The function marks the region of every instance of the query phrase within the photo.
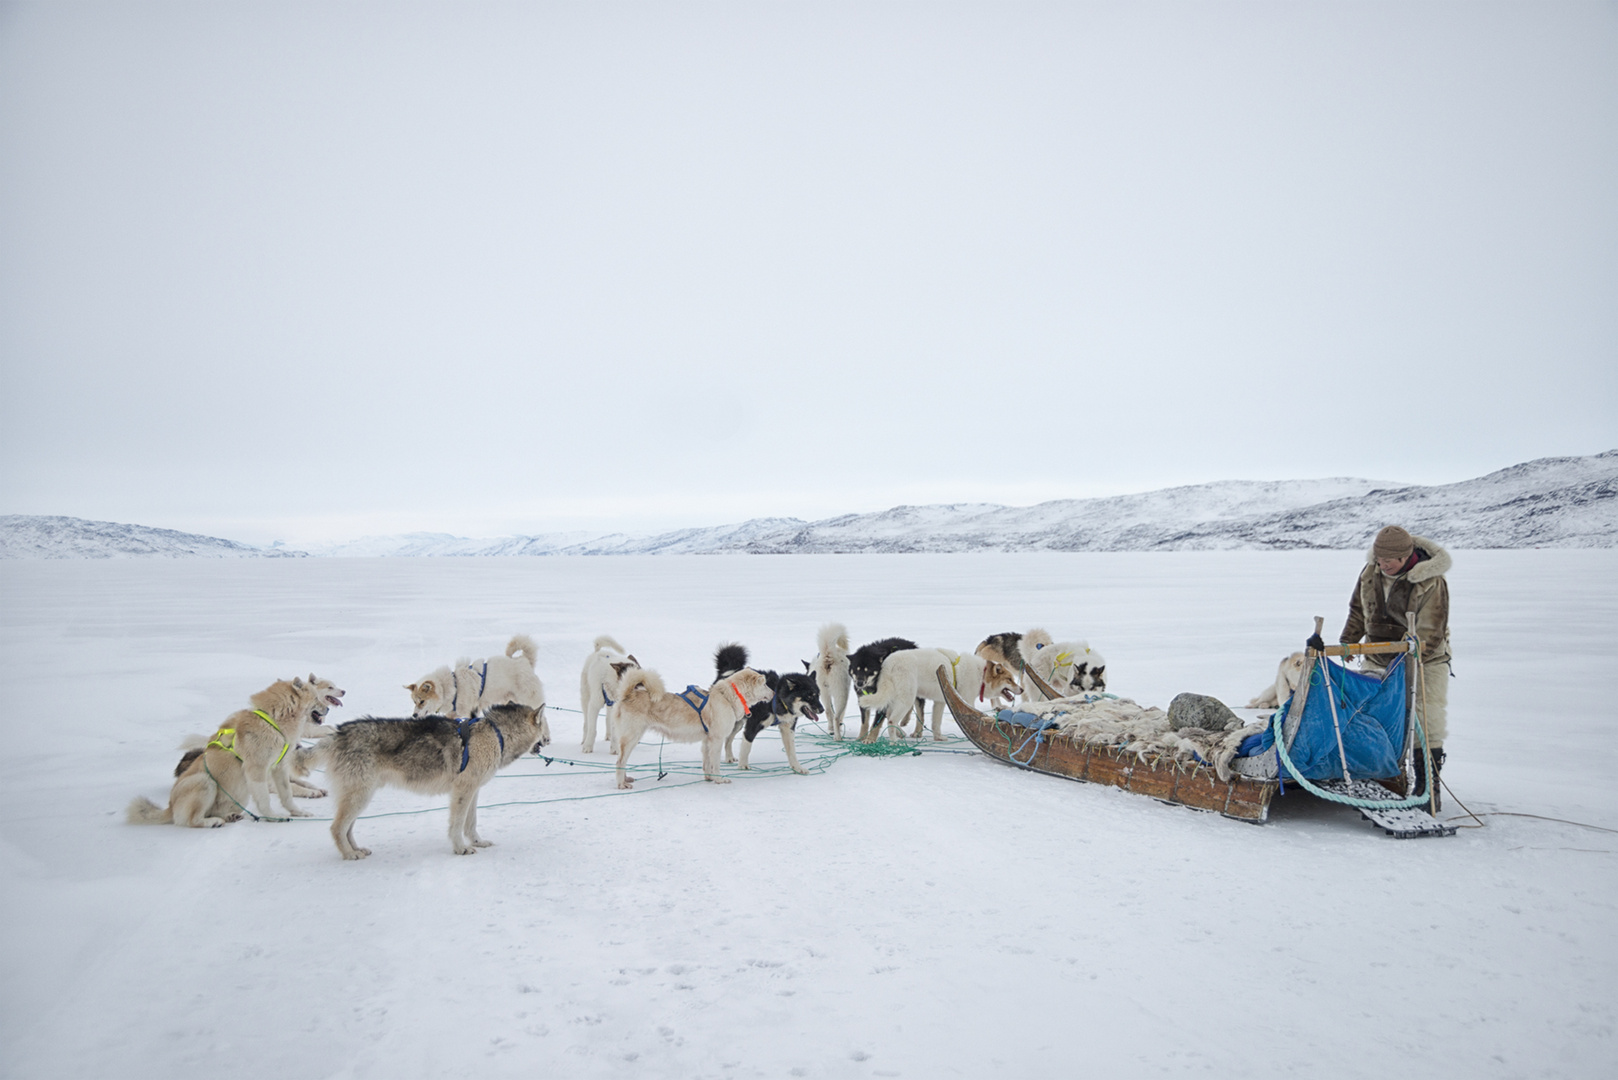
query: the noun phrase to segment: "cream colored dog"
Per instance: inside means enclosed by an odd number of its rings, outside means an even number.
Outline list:
[[[417,682],[405,686],[412,699],[414,716],[437,715],[454,719],[473,718],[497,704],[520,703],[537,710],[545,704],[543,688],[536,674],[537,648],[530,636],[519,634],[511,638],[504,655],[477,661],[462,658],[453,665],[440,667]]]
[[[1276,709],[1296,691],[1301,681],[1306,658],[1302,651],[1293,653],[1280,662],[1274,683],[1248,702],[1247,707],[1257,709]]]
[[[280,680],[249,698],[252,708],[231,714],[200,753],[182,760],[166,809],[138,796],[127,808],[126,817],[131,824],[171,823],[188,827],[218,827],[240,818],[251,800],[260,819],[283,820],[270,811],[269,789],[272,784],[288,817],[311,816],[296,807],[289,777],[298,740],[311,732],[314,712],[340,704],[344,692],[329,681],[311,675],[309,679]]]
[[[921,648],[893,652],[883,661],[875,693],[860,699],[860,708],[874,711],[874,715],[869,734],[861,741],[872,742],[879,738],[885,723],[896,726],[901,738],[905,719],[915,712],[916,727],[913,738],[921,738],[925,718],[921,711],[926,701],[933,701],[932,729],[934,741],[942,741],[941,720],[945,705],[936,674],[940,665],[946,670],[956,691],[964,698],[988,703],[991,708],[998,701],[1010,704],[1023,690],[1011,668],[973,653],[964,655],[945,649]]]
[[[1046,630],[1035,628],[1022,635],[1019,645],[1022,658],[1060,697],[1094,691],[1106,691],[1106,660],[1084,640],[1056,643]],[[1043,695],[1035,687],[1029,690],[1029,700],[1043,700]]]
[[[618,741],[617,788],[629,789],[633,782],[626,772],[627,759],[649,728],[676,742],[701,742],[704,779],[717,783],[731,783],[720,774],[720,756],[725,739],[748,715],[753,705],[773,696],[763,675],[747,667],[712,684],[708,691],[688,690],[686,696],[667,692],[657,672],[620,663],[614,666],[620,677],[616,724]]]
[[[623,648],[610,636],[602,635],[593,640],[594,650],[585,660],[581,671],[580,686],[581,710],[583,714],[582,753],[593,753],[596,737],[598,717],[605,708],[605,733],[609,754],[617,751],[615,739],[615,714],[619,676],[613,665],[627,663],[636,669],[640,665],[634,656],[626,654]]]

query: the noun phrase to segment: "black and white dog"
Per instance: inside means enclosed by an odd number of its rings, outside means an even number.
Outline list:
[[[866,644],[848,655],[848,662],[859,707],[861,722],[860,741],[868,741],[872,711],[866,700],[876,692],[883,663],[892,653],[902,650],[912,650],[917,648],[916,642],[895,636]],[[916,706],[919,713],[925,706],[918,700]]]
[[[739,721],[725,739],[725,762],[738,763],[732,748],[735,735],[741,731],[744,740],[739,761],[741,769],[748,769],[751,746],[760,732],[773,726],[779,727],[785,751],[792,770],[800,775],[808,772],[799,763],[795,750],[795,724],[800,717],[813,721],[819,719],[822,705],[814,677],[806,672],[781,675],[774,671],[753,668],[763,675],[772,693],[770,698],[753,705],[744,721]],[[747,648],[731,642],[720,647],[715,654],[716,680],[722,680],[749,666]]]

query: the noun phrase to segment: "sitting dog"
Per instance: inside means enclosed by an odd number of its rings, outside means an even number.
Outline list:
[[[605,708],[605,732],[609,754],[616,752],[614,712],[617,694],[618,675],[613,665],[626,662],[632,667],[640,667],[634,655],[627,655],[621,646],[610,636],[602,635],[595,639],[593,652],[585,658],[580,681],[581,711],[583,715],[582,753],[593,753],[599,713]]]
[[[309,683],[315,687],[319,699],[303,727],[303,738],[318,739],[328,737],[333,729],[324,723],[330,707],[343,705],[341,699],[345,692],[330,681],[310,674]],[[298,754],[301,747],[293,751],[289,773],[289,785],[294,795],[300,798],[323,798],[328,792],[305,781],[310,771],[307,764],[301,764]],[[211,736],[191,735],[182,740],[183,755],[173,772],[177,779],[194,767],[209,743]],[[242,784],[226,781],[226,786],[231,793],[240,790]],[[227,821],[238,820],[242,814],[239,809],[232,815],[224,816]],[[239,761],[233,769],[227,761],[226,767],[239,775]],[[229,796],[222,792],[220,798],[228,802]]]
[[[1106,690],[1106,660],[1084,641],[1056,643],[1044,629],[1032,629],[1022,636],[1017,648],[1025,664],[1032,669],[1061,696]],[[1030,700],[1043,700],[1044,695],[1034,688],[1030,692]]]
[[[789,764],[794,772],[805,775],[807,770],[800,766],[795,751],[795,725],[798,718],[818,719],[821,703],[815,680],[809,674],[790,673],[782,676],[772,670],[754,669],[764,676],[771,695],[769,699],[753,705],[747,717],[740,717],[724,740],[724,762],[738,763],[732,748],[735,735],[740,731],[744,738],[739,764],[742,769],[749,769],[750,749],[759,732],[778,725]],[[715,656],[717,679],[721,681],[749,667],[747,650],[737,643],[720,646]]]
[[[512,637],[503,656],[480,661],[459,660],[452,666],[440,667],[417,682],[405,685],[413,701],[413,716],[438,715],[452,719],[473,718],[495,705],[510,703],[524,704],[536,710],[544,705],[544,690],[536,674],[537,647],[530,637],[520,634]]]
[[[718,784],[731,782],[720,774],[720,751],[723,743],[737,725],[748,717],[753,706],[772,697],[764,676],[746,667],[729,677],[715,682],[706,692],[692,686],[683,694],[668,693],[657,672],[621,663],[615,666],[620,677],[617,716],[618,755],[617,788],[630,789],[633,780],[626,773],[627,760],[649,727],[675,742],[701,742],[704,779]]]
[[[861,720],[860,742],[869,741],[870,712],[863,699],[875,692],[883,662],[892,652],[917,648],[916,643],[905,638],[892,637],[865,644],[849,655],[848,659],[854,691],[857,697]]]
[[[868,738],[862,737],[862,741],[873,741],[880,736],[884,723],[896,725],[898,737],[904,738],[903,722],[914,711],[916,722],[914,738],[920,738],[923,730],[925,701],[933,701],[932,729],[934,741],[942,741],[941,722],[945,704],[937,676],[938,667],[944,667],[954,689],[968,701],[975,694],[979,702],[1011,704],[1023,690],[1016,676],[1006,665],[974,655],[962,655],[951,650],[927,648],[895,651],[883,663],[875,693],[861,700],[861,706],[872,710],[876,715]]]
[[[847,632],[841,624],[831,623],[822,627],[817,636],[817,652],[813,662],[805,661],[806,670],[813,675],[819,699],[824,705],[831,736],[836,741],[842,741],[842,724],[849,696],[851,677]]]
[[[1276,709],[1296,691],[1301,681],[1306,659],[1305,654],[1300,651],[1291,654],[1279,663],[1275,680],[1271,686],[1249,701],[1247,707],[1255,709]]]
[[[308,751],[309,758],[323,764],[334,790],[336,807],[330,834],[344,860],[360,860],[372,852],[354,843],[353,826],[377,790],[390,784],[424,794],[450,794],[448,836],[454,853],[464,855],[492,845],[478,834],[476,818],[478,792],[498,770],[551,740],[543,703],[536,709],[523,702],[492,705],[483,718],[456,720],[441,716],[383,719],[366,717],[340,725],[330,738],[321,741]]]
[[[296,807],[289,783],[289,758],[317,705],[340,705],[343,692],[327,681],[311,676],[308,683],[301,679],[279,680],[250,697],[251,708],[232,713],[202,751],[180,764],[167,808],[160,808],[142,796],[134,799],[126,810],[126,819],[133,824],[172,823],[188,827],[219,827],[242,816],[251,798],[260,819],[279,820],[270,811],[269,789],[272,784],[287,816],[311,816]]]

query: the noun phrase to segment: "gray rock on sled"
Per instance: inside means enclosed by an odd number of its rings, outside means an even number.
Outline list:
[[[1232,730],[1243,727],[1243,722],[1232,710],[1219,700],[1210,696],[1192,693],[1181,693],[1171,701],[1167,714],[1170,729],[1195,728],[1214,732]]]

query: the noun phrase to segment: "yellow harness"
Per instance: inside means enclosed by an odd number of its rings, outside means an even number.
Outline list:
[[[241,761],[241,756],[235,747],[237,733],[236,729],[221,727],[215,734],[213,738],[206,746],[217,747],[230,753]],[[271,766],[279,765],[284,758],[290,746],[290,742],[283,731],[267,713],[253,708],[252,712],[269,724],[283,739],[283,749]]]
[[[958,680],[958,665],[962,657],[958,655],[950,660],[952,672],[952,680],[953,688],[958,691],[959,687]]]

